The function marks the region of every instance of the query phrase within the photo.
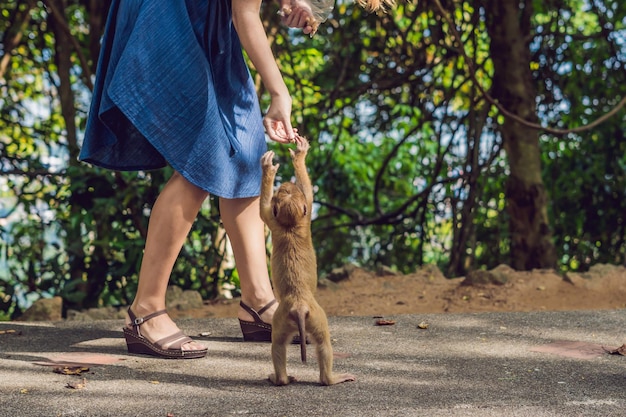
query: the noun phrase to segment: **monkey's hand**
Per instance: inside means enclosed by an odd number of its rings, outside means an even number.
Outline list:
[[[275,155],[273,151],[268,151],[261,157],[261,163],[262,169],[264,174],[271,174],[272,178],[273,178],[278,170],[279,164],[273,164],[273,159],[274,155]]]
[[[301,136],[296,133],[295,138],[296,146],[296,150],[289,149],[291,155],[294,161],[299,159],[304,160],[310,148],[310,145],[307,139]]]
[[[310,146],[308,140],[296,133],[295,134],[296,150],[289,149],[292,159],[295,172],[296,184],[302,191],[304,193],[308,209],[309,216],[312,211],[313,197],[313,190],[310,178],[307,172],[305,161],[306,156]]]
[[[271,227],[271,223],[275,221],[272,216],[272,211],[271,202],[273,194],[273,187],[276,174],[279,166],[278,164],[274,165],[273,163],[274,151],[267,151],[261,158],[262,175],[260,201],[260,214],[263,221]]]

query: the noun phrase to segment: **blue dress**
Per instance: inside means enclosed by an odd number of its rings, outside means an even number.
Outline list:
[[[192,183],[212,194],[226,198],[254,197],[260,193],[260,158],[267,148],[257,95],[232,20],[231,0],[113,0],[104,33],[91,106],[79,159],[104,168],[119,170],[151,170],[170,165]]]

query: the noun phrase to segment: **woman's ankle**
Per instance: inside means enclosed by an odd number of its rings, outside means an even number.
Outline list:
[[[157,302],[145,302],[135,299],[131,305],[130,309],[134,315],[138,317],[142,317],[165,309],[165,303]]]

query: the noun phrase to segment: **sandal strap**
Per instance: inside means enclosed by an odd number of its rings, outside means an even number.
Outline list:
[[[185,335],[181,330],[169,336],[167,336],[153,343],[155,345],[161,349],[166,350],[177,350],[181,349],[184,344],[194,341],[189,336]]]
[[[144,317],[136,317],[134,313],[132,311],[130,307],[128,309],[129,319],[130,317],[131,321],[132,326],[137,328],[145,322],[153,318],[167,313],[165,309],[157,311],[148,315]]]
[[[277,301],[275,298],[259,310],[258,312],[253,309],[241,301],[240,302],[240,306],[251,315],[256,323],[261,323],[266,324],[261,318],[260,316],[277,302]]]

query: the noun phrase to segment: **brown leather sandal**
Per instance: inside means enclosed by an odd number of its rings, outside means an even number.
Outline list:
[[[260,316],[278,301],[274,299],[267,304],[258,311],[256,311],[241,301],[239,305],[253,317],[254,321],[247,321],[239,319],[240,325],[243,335],[244,341],[263,342],[271,342],[271,336],[272,328],[271,324],[263,322]],[[300,339],[299,335],[295,335],[291,344],[300,344]],[[309,338],[307,337],[306,343],[310,344]]]
[[[271,334],[272,328],[271,324],[263,322],[260,316],[278,301],[274,299],[260,309],[258,312],[251,308],[241,301],[240,302],[240,306],[253,317],[254,321],[247,321],[239,319],[241,330],[243,334],[244,341],[265,342],[271,342]]]
[[[166,310],[161,310],[143,317],[137,318],[129,307],[128,313],[131,320],[132,330],[125,325],[123,331],[129,353],[138,354],[145,354],[167,359],[185,359],[202,358],[207,354],[208,348],[193,350],[183,350],[182,346],[187,343],[194,341],[180,331],[154,342],[150,341],[141,334],[140,330],[140,326],[147,321],[162,314],[166,314]],[[167,349],[163,347],[169,345]]]

